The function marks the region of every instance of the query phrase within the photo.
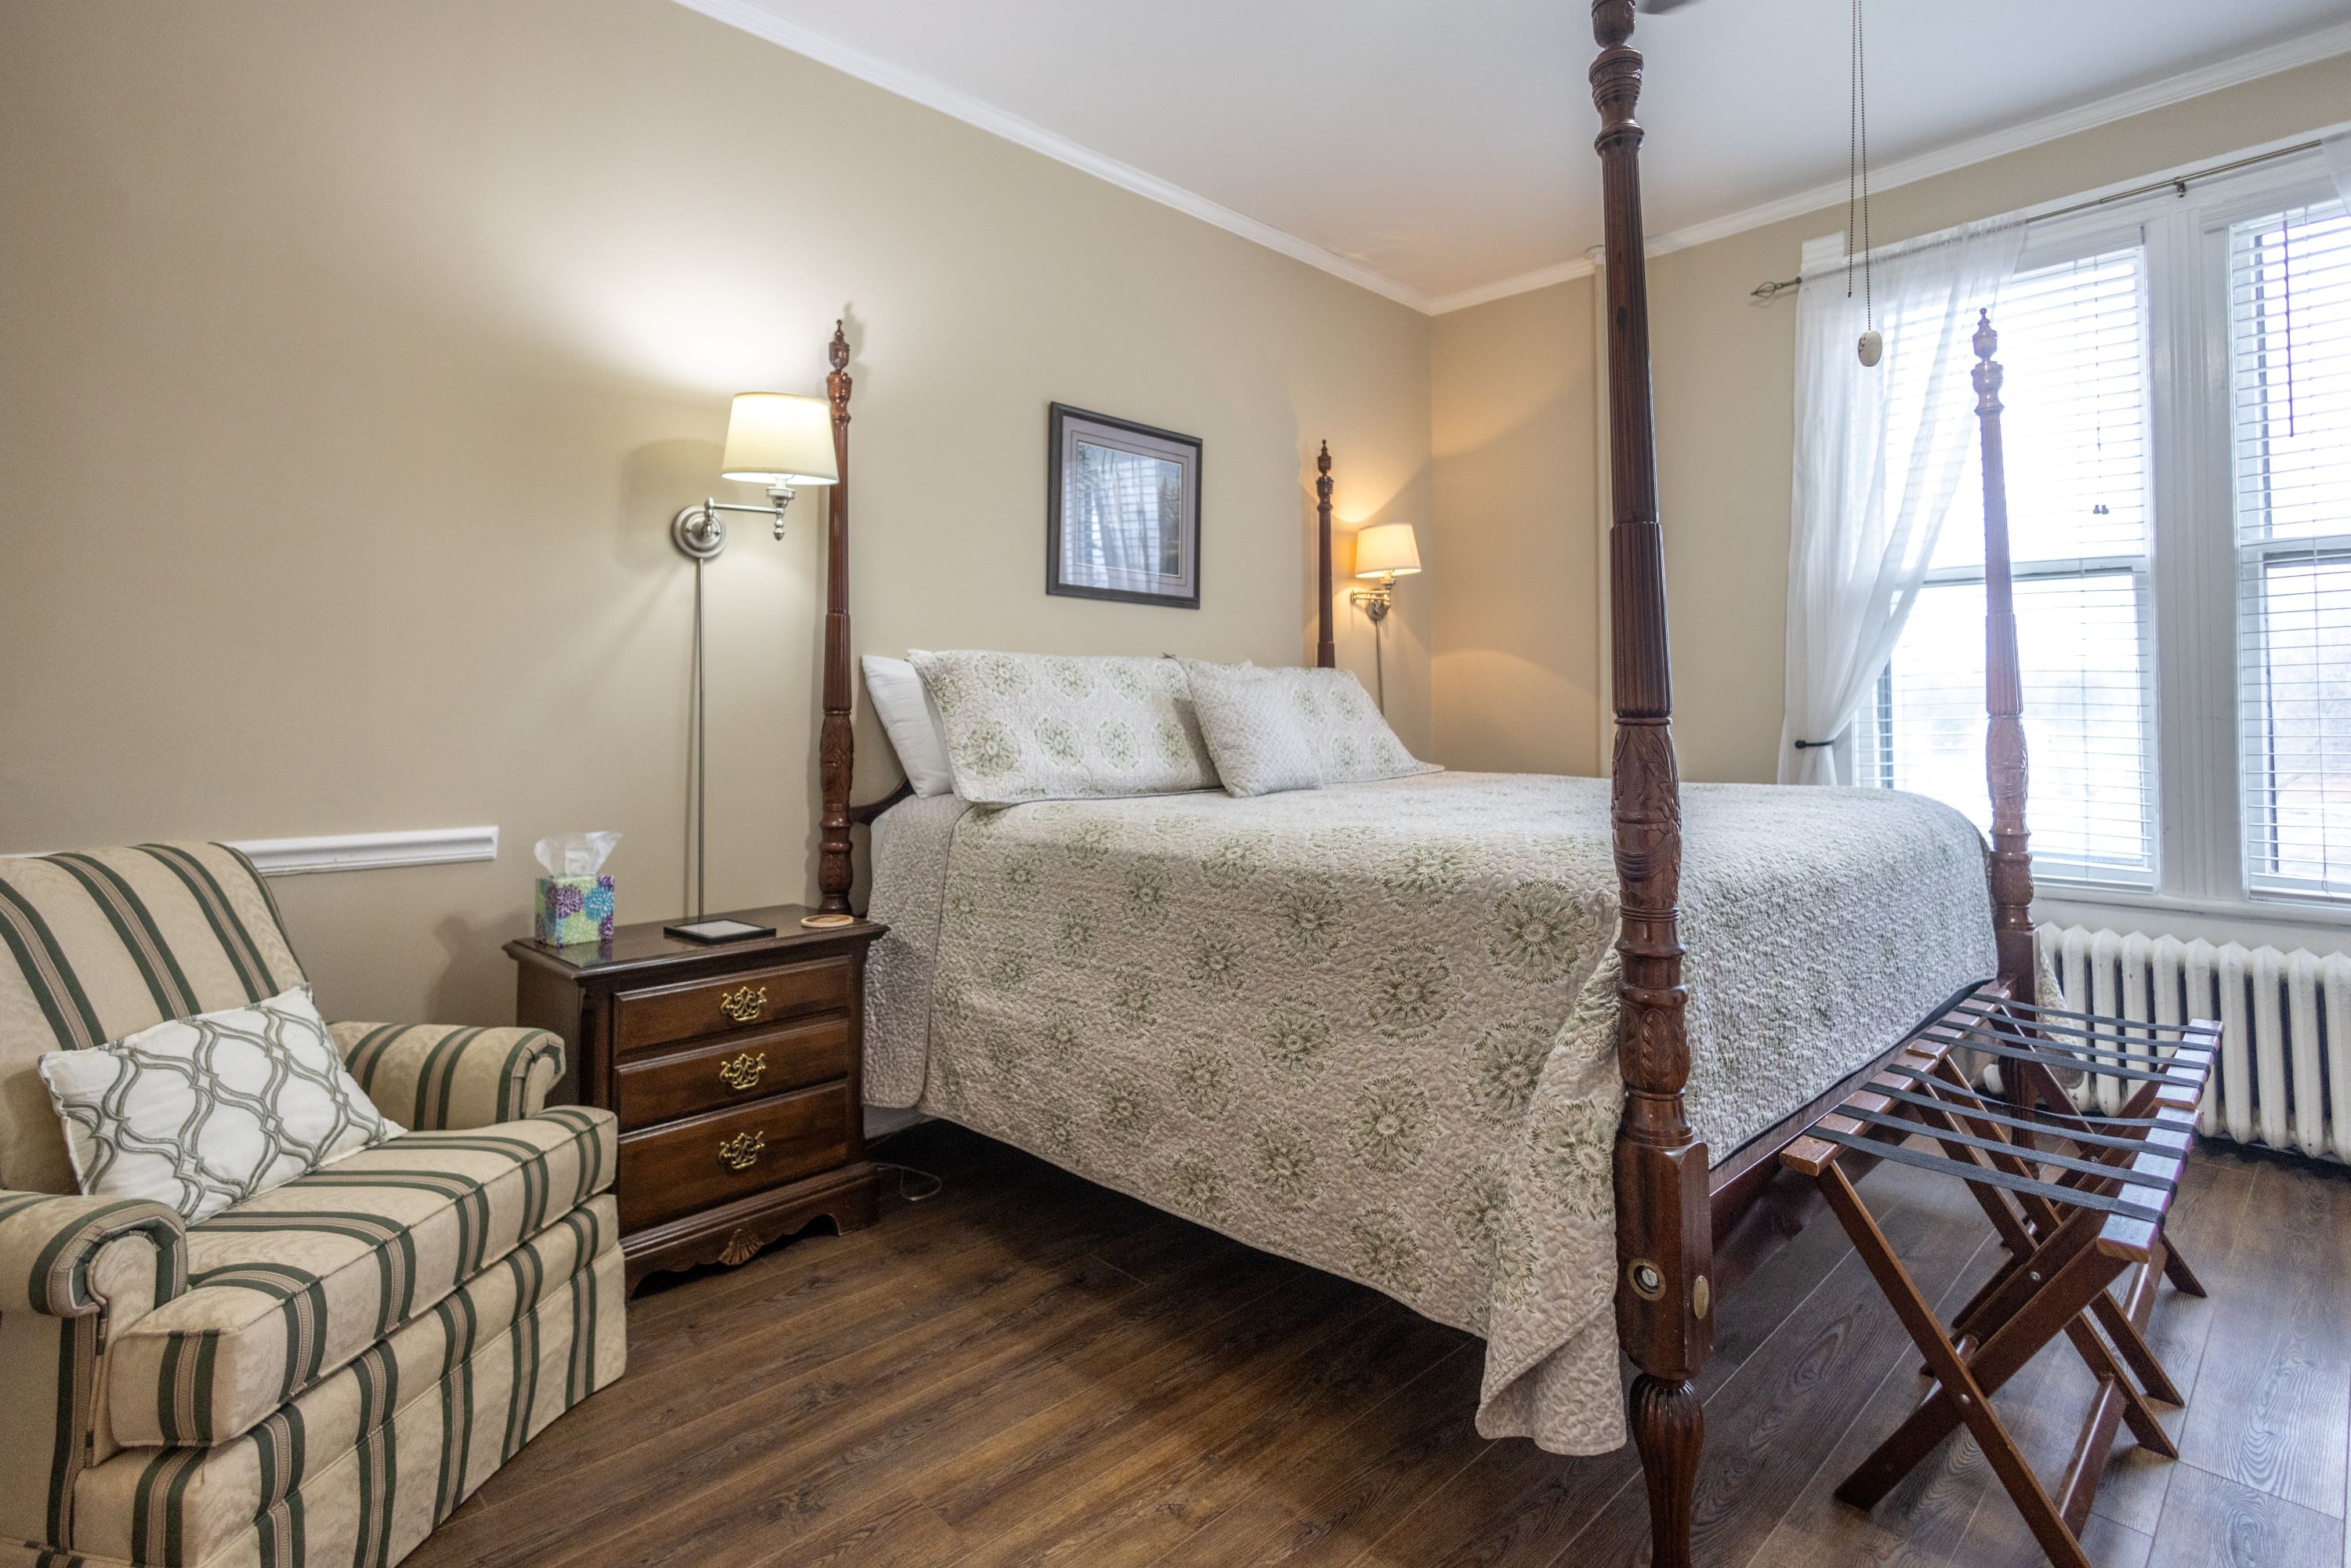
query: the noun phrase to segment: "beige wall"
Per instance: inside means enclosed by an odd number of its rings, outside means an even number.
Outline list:
[[[1591,774],[1596,771],[1598,648],[1593,618],[1596,606],[1593,281],[1589,277],[1437,318],[1431,355],[1438,550],[1426,580],[1436,610],[1435,753],[1439,759],[1459,768]]]
[[[1427,321],[1408,309],[661,0],[419,0],[395,6],[123,1],[0,7],[0,851],[176,836],[245,838],[496,822],[505,837],[496,863],[281,881],[292,934],[331,1016],[499,1020],[511,1013],[511,971],[497,945],[524,927],[534,839],[562,829],[614,828],[623,919],[677,913],[690,571],[665,538],[669,515],[712,488],[727,393],[754,385],[814,391],[832,318],[846,313],[856,350],[854,613],[862,650],[925,645],[1180,653],[1293,663],[1311,655],[1307,468],[1315,440],[1332,440],[1345,520],[1432,520]],[[810,874],[820,493],[805,493],[780,548],[752,519],[710,572],[713,904],[800,896]],[[1040,591],[1046,403],[1055,398],[1205,437],[1204,610],[1190,613],[1049,598]],[[1407,585],[1387,642],[1390,709],[1408,744],[1430,744],[1432,602]],[[861,792],[880,792],[895,770],[870,721],[861,733]],[[1343,615],[1342,660],[1371,677],[1368,627]]]
[[[1782,709],[1785,580],[1792,475],[1795,296],[1760,305],[1749,296],[1757,282],[1795,276],[1804,240],[1840,228],[1842,213],[1830,209],[1652,259],[1649,276],[1661,508],[1666,529],[1678,746],[1686,776],[1695,779],[1771,779]],[[1590,559],[1591,542],[1558,539],[1557,529],[1592,527],[1590,507],[1591,411],[1572,397],[1590,368],[1552,363],[1590,307],[1588,279],[1437,318],[1432,353],[1437,376],[1439,533],[1452,551],[1474,530],[1481,557],[1493,561]],[[1876,194],[1872,226],[1882,242],[2002,213],[2336,122],[2351,113],[2351,56],[2343,56]],[[1574,716],[1593,677],[1591,640],[1567,629],[1597,614],[1601,587],[1587,568],[1560,597],[1479,589],[1457,618],[1452,599],[1440,597],[1437,667],[1438,758],[1457,741],[1484,767],[1551,768],[1562,750],[1550,732],[1456,718],[1454,670],[1476,669],[1476,714],[1538,713],[1550,704]],[[1455,434],[1471,419],[1447,405],[1458,387],[1504,407],[1508,389],[1542,383],[1562,390],[1531,414],[1541,425],[1506,445],[1561,456],[1517,459],[1478,481],[1455,483]]]

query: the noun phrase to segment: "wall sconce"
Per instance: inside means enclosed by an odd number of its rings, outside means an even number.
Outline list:
[[[671,530],[674,542],[693,562],[695,570],[687,814],[693,829],[694,922],[664,928],[666,934],[700,941],[722,941],[773,934],[767,929],[737,921],[708,922],[706,916],[706,695],[702,567],[721,553],[727,542],[724,511],[770,516],[776,539],[783,539],[786,511],[799,486],[831,486],[840,482],[830,405],[823,398],[758,391],[734,396],[721,465],[722,478],[765,484],[770,503],[768,507],[725,504],[711,498],[676,513]],[[848,915],[807,916],[804,925],[848,924]],[[845,342],[835,334],[836,377],[848,356]]]
[[[797,394],[755,392],[734,396],[722,462],[722,478],[766,485],[771,504],[766,507],[718,503],[713,498],[681,510],[672,523],[673,540],[681,551],[699,561],[713,559],[726,548],[726,531],[719,512],[741,512],[772,517],[776,539],[783,538],[785,516],[798,486],[829,486],[838,482],[829,406],[822,399]]]
[[[1365,527],[1356,533],[1355,575],[1360,579],[1378,579],[1377,587],[1353,590],[1348,597],[1374,623],[1384,621],[1392,604],[1395,578],[1422,570],[1414,526],[1408,523],[1390,523]]]
[[[1355,534],[1355,576],[1360,579],[1377,579],[1376,587],[1355,589],[1349,593],[1350,601],[1362,610],[1374,626],[1375,686],[1380,709],[1384,712],[1384,650],[1381,640],[1381,625],[1392,606],[1395,577],[1417,573],[1422,570],[1414,526],[1406,522],[1366,526]]]

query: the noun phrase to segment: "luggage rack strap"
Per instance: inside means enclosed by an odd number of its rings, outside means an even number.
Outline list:
[[[1980,991],[1970,991],[1953,1003],[1950,1010],[2018,1012],[2037,1016],[2072,1019],[2100,1024],[2116,1024],[2134,1030],[2162,1030],[2175,1036],[2197,1030],[2204,1020],[2190,1020],[2174,1023],[2131,1019],[2116,1016],[2078,1011],[2007,998],[1986,996]]]
[[[2059,1053],[2043,1046],[2013,1044],[1978,1035],[1949,1040],[1934,1040],[1937,1045],[1974,1050],[2006,1059],[2034,1062],[2055,1071],[2082,1072],[2097,1076],[2189,1087],[2168,1071],[2150,1071],[2074,1058],[2071,1052]],[[2190,1062],[2184,1065],[2198,1067],[2198,1063]]]
[[[2071,1127],[2064,1122],[2020,1116],[1991,1108],[2001,1102],[1985,1102],[1970,1089],[1971,1103],[1962,1103],[1949,1099],[1907,1091],[1873,1082],[1866,1092],[1899,1102],[1943,1111],[1962,1117],[2095,1146],[2137,1150],[2146,1147],[2145,1136],[2100,1133]],[[2096,1124],[2147,1128],[2175,1128],[2185,1131],[2190,1124],[2180,1113],[2168,1117],[2107,1117],[2079,1112],[2068,1119]],[[1959,1087],[1947,1080],[1896,1061],[1881,1071],[1950,1091]]]
[[[2117,1181],[2127,1186],[2169,1194],[2169,1186],[2158,1180],[2149,1180],[2126,1165],[2060,1155],[2032,1149],[2001,1138],[1989,1138],[1969,1133],[1926,1125],[1917,1117],[1861,1108],[1848,1102],[1831,1113],[1865,1124],[1928,1135],[1944,1143],[1955,1143],[1997,1155],[2008,1155],[2034,1166],[2047,1166],[2082,1175]],[[2184,1159],[2187,1150],[2155,1145],[2144,1141],[2107,1140],[2112,1143],[2165,1158]],[[1958,1120],[1972,1114],[1960,1107],[1938,1103],[1936,1109]],[[1870,1094],[1885,1094],[1886,1091],[1871,1088]]]
[[[2064,1034],[2030,1034],[2013,1022],[1989,1015],[1968,1015],[1964,1025],[1947,1016],[1926,1026],[1920,1032],[1929,1034],[1940,1030],[1964,1040],[1989,1034],[2009,1040],[2071,1055],[2153,1064],[2168,1063],[2183,1056],[2209,1055],[2217,1046],[2198,1036],[2168,1041],[2150,1041],[2076,1030],[2063,1025]],[[2091,1039],[2106,1040],[2126,1047],[2122,1051],[2085,1042]]]
[[[1950,1175],[1970,1182],[1983,1183],[2077,1208],[2085,1208],[2158,1225],[2163,1221],[2164,1210],[2079,1188],[2062,1186],[1972,1162],[1962,1162],[1907,1146],[1816,1125],[1807,1135],[1909,1166]],[[2101,1174],[2120,1176],[2121,1170],[2110,1167]]]

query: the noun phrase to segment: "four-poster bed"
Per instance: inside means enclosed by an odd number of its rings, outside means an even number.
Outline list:
[[[1995,968],[2000,993],[2030,1003],[2034,980],[2023,826],[2024,758],[2003,528],[1988,517],[1994,855],[1987,921],[1980,839],[1947,808],[1883,791],[1830,812],[1825,792],[1678,784],[1675,761],[1648,369],[1632,0],[1595,0],[1593,81],[1606,208],[1614,760],[1604,806],[1598,782],[1441,775],[1326,789],[1302,816],[1293,797],[1076,800],[977,810],[952,796],[850,807],[846,341],[835,333],[831,383],[841,480],[830,496],[820,887],[827,911],[847,909],[850,826],[875,825],[875,917],[893,925],[870,973],[867,1097],[940,1113],[1259,1246],[1362,1280],[1489,1341],[1483,1429],[1527,1432],[1562,1451],[1589,1451],[1612,1427],[1583,1406],[1617,1400],[1616,1350],[1635,1365],[1625,1421],[1646,1475],[1657,1563],[1687,1564],[1703,1418],[1694,1383],[1712,1347],[1716,1301],[1818,1209],[1817,1193],[1782,1172],[1781,1152]],[[1356,1013],[1228,979],[1242,949],[1217,946],[1244,883],[1283,911],[1351,931],[1377,995]],[[1453,1063],[1516,1049],[1489,1028],[1510,1007],[1540,1019],[1549,1054],[1509,1061],[1457,1133]],[[1316,457],[1317,669],[1334,668],[1331,456]],[[1558,931],[1595,910],[1615,935],[1503,996],[1528,955],[1525,930]],[[1759,843],[1788,841],[1790,810],[1816,854],[1804,883],[1760,896]],[[1513,919],[1521,934],[1451,958],[1477,985],[1405,961],[1452,928],[1495,929]],[[1483,1183],[1509,1199],[1454,1211],[1458,1249],[1417,1210]],[[1682,937],[1687,911],[1708,940],[1696,1053]],[[1597,1201],[1583,1231],[1538,1207],[1544,1193]],[[1797,995],[1837,1038],[1833,1050],[1788,1021]],[[1598,1104],[1607,1121],[1583,1145],[1557,1133]],[[1311,1070],[1352,1050],[1351,1028],[1370,1043],[1318,1088]],[[1266,1018],[1265,1071],[1237,1047]],[[1450,987],[1458,1019],[1428,1023],[1429,1001]],[[1497,915],[1492,867],[1521,878]],[[1694,1115],[1734,1152],[1714,1166]],[[1228,1010],[1185,1010],[1228,982]],[[1190,967],[1191,987],[1156,987],[1149,977]],[[1085,1038],[1099,1030],[1133,1034],[1148,1051]],[[1598,1040],[1599,1082],[1571,1059]],[[1509,1164],[1518,1126],[1541,1155]],[[1707,852],[1685,880],[1685,830]],[[1771,964],[1733,949],[1774,941]],[[1776,913],[1739,927],[1745,904]]]
[[[1780,1155],[1827,1110],[1877,1073],[1874,1061],[1712,1169],[1682,1105],[1689,1062],[1676,897],[1681,869],[1679,781],[1670,731],[1671,696],[1661,528],[1656,498],[1636,108],[1644,61],[1632,46],[1634,0],[1593,0],[1597,56],[1590,70],[1604,185],[1610,483],[1609,604],[1615,740],[1612,771],[1621,927],[1619,1065],[1626,1090],[1614,1160],[1618,1263],[1615,1308],[1622,1347],[1637,1370],[1628,1396],[1629,1425],[1647,1480],[1656,1563],[1688,1563],[1691,1506],[1705,1425],[1694,1382],[1713,1347],[1713,1301],[1757,1267],[1823,1205],[1814,1189],[1782,1171]],[[2028,1006],[2036,999],[2026,821],[2027,768],[1994,367],[1978,376],[1984,457],[1987,615],[1987,768],[1992,808],[1992,852],[1986,864],[2001,992]],[[1318,456],[1319,664],[1333,664],[1330,457],[1326,444]]]

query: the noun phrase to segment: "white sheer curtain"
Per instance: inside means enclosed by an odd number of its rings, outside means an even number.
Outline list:
[[[2004,219],[1959,228],[1932,241],[1878,254],[1871,287],[1885,355],[1874,369],[1860,365],[1855,346],[1867,320],[1860,270],[1848,298],[1837,240],[1817,241],[1806,246],[1799,308],[1794,476],[1788,595],[1784,717],[1778,775],[1781,783],[1835,784],[1832,744],[1844,732],[1871,692],[1901,632],[1966,469],[1967,444],[1974,439],[1970,344],[1978,309],[1995,307],[2000,286],[2016,270],[2024,235],[2021,223]]]

